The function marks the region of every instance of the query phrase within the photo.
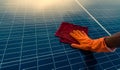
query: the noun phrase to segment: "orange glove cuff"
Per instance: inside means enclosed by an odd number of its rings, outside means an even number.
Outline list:
[[[106,38],[104,37],[102,38],[101,38],[94,40],[93,44],[92,42],[92,46],[91,49],[92,47],[91,51],[98,52],[114,52],[116,48],[111,48],[107,47],[107,46],[104,39]]]

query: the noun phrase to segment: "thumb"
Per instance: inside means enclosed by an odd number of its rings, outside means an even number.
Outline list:
[[[79,48],[79,50],[81,46],[78,44],[72,44],[70,45],[74,48]]]
[[[85,50],[89,50],[91,48],[88,48],[88,45],[82,45],[76,44],[72,44],[70,45],[74,48]]]

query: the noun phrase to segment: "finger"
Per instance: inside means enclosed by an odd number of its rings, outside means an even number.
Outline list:
[[[79,35],[84,36],[84,34],[79,30],[77,30],[79,34]]]
[[[80,36],[76,30],[72,30],[74,31],[72,33],[75,35],[77,35],[75,36],[79,38]]]
[[[80,39],[82,38],[80,38],[73,33],[71,31],[70,36],[71,36],[76,40],[79,42],[80,42]]]
[[[70,45],[74,48],[80,49],[84,49],[85,46],[83,45],[76,44],[72,44]]]
[[[87,38],[91,39],[83,30],[82,32],[86,38]]]
[[[74,31],[74,33],[80,38],[82,36],[79,32],[79,30]]]
[[[83,31],[80,32],[85,36],[87,36],[87,34]]]
[[[73,33],[76,34],[77,34],[76,30],[73,30]]]
[[[76,30],[73,30],[72,33],[76,35]]]
[[[71,36],[77,40],[78,37],[76,36],[77,35],[71,32],[70,35]]]
[[[70,45],[74,48],[80,49],[80,45],[78,44],[72,44]]]

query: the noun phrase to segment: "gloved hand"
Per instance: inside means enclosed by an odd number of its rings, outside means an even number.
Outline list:
[[[74,48],[85,50],[96,52],[111,52],[113,49],[108,48],[105,43],[104,39],[105,37],[97,39],[93,39],[89,38],[85,32],[84,31],[74,30],[72,30],[74,31],[69,34],[81,44],[76,44],[74,43],[70,45]]]

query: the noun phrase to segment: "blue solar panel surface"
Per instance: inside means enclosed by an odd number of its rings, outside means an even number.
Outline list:
[[[114,52],[110,53],[93,53],[71,48],[69,44],[65,44],[60,42],[58,38],[54,35],[56,31],[59,27],[61,23],[63,21],[72,23],[77,25],[86,26],[89,28],[89,36],[92,38],[97,38],[105,36],[108,36],[108,33],[102,28],[101,27],[79,4],[83,4],[82,5],[105,29],[111,34],[115,33],[120,31],[120,8],[119,10],[120,3],[118,0],[114,0],[114,1],[110,0],[106,1],[102,0],[89,0],[94,3],[92,4],[86,4],[87,0],[72,0],[71,7],[60,11],[65,12],[64,14],[59,11],[61,10],[51,9],[53,8],[46,10],[47,9],[40,10],[42,11],[38,14],[39,13],[35,10],[30,10],[27,8],[21,9],[22,13],[18,12],[18,11],[20,7],[15,7],[15,9],[11,14],[11,10],[8,10],[8,6],[10,7],[14,7],[14,2],[13,4],[11,0],[11,4],[6,5],[2,5],[8,1],[9,0],[2,1],[4,0],[0,0],[1,1],[0,6],[0,70],[115,70],[120,69],[120,49],[118,49]]]

